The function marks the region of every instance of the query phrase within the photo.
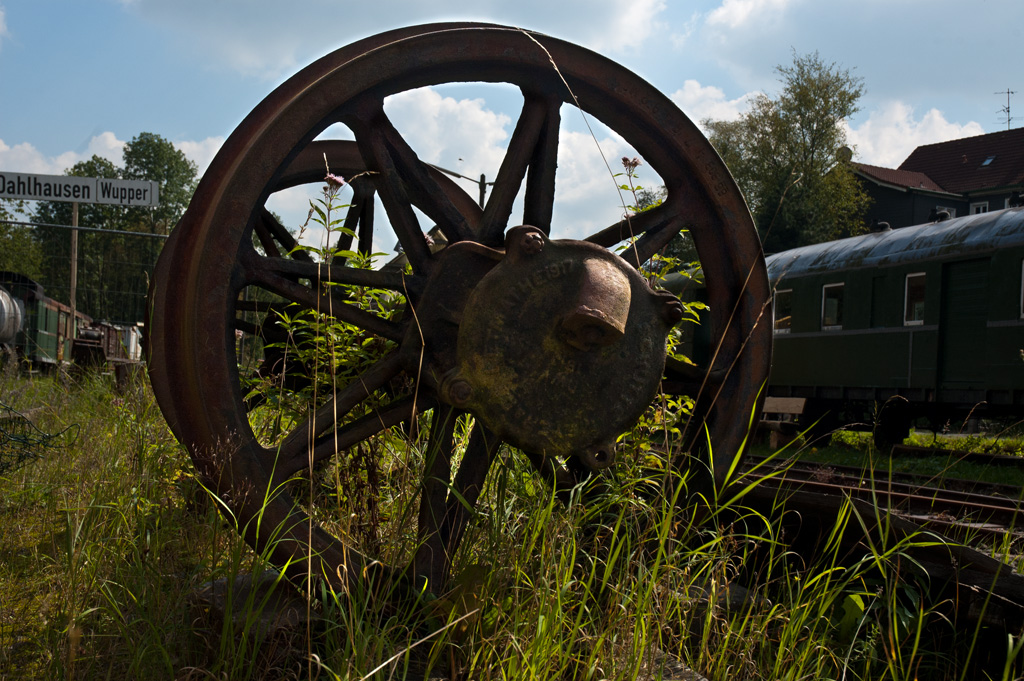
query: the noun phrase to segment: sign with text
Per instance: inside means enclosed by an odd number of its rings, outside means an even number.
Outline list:
[[[9,199],[90,203],[130,206],[156,206],[159,202],[158,182],[146,180],[130,180],[43,175],[0,171],[0,199]]]

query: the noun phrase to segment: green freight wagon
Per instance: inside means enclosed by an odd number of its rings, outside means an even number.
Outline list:
[[[92,320],[87,316],[76,312],[77,324],[73,327],[71,323],[71,311],[70,307],[47,297],[41,285],[26,276],[12,272],[2,271],[0,275],[0,283],[18,303],[23,316],[21,328],[14,340],[15,351],[20,358],[29,362],[36,369],[49,369],[69,360],[71,356],[71,345],[77,328],[84,328]]]

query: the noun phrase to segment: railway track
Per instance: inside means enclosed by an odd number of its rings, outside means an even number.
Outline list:
[[[910,559],[900,562],[900,569],[924,577],[934,592],[955,604],[958,618],[1015,631],[1024,626],[1024,577],[1014,569],[1021,564],[1016,548],[1024,535],[1024,488],[1008,486],[886,472],[865,479],[863,469],[788,460],[768,460],[764,457],[748,456],[742,466],[737,484],[744,487],[757,480],[744,497],[744,504],[767,516],[780,516],[786,544],[797,554],[808,558],[826,550],[853,562],[879,547],[892,548],[905,541],[899,554]],[[835,520],[851,508],[856,516],[836,535]]]
[[[969,539],[973,536],[1001,537],[1005,535],[1024,536],[1024,489],[1014,486],[982,483],[965,480],[937,479],[933,476],[885,472],[866,478],[861,468],[794,461],[775,461],[750,455],[745,462],[743,471],[748,480],[759,480],[760,495],[785,495],[797,490],[817,495],[847,496],[855,498],[926,528],[936,530],[959,539]]]

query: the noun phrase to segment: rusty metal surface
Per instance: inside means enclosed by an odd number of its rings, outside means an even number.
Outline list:
[[[618,64],[569,43],[515,29],[476,24],[440,24],[400,29],[349,45],[305,68],[267,97],[229,137],[207,172],[158,263],[151,293],[150,373],[158,401],[177,437],[187,446],[205,483],[224,499],[248,542],[300,578],[308,572],[337,586],[380,569],[410,573],[439,589],[468,518],[462,500],[475,501],[501,439],[478,421],[460,469],[449,470],[461,392],[442,388],[443,375],[464,363],[455,347],[463,341],[458,327],[477,286],[502,264],[508,225],[528,222],[548,234],[554,201],[560,107],[573,102],[623,136],[666,183],[667,199],[659,208],[600,230],[587,241],[607,247],[635,234],[637,242],[622,253],[631,266],[643,262],[683,227],[690,231],[707,276],[714,358],[677,384],[698,399],[691,431],[707,431],[715,474],[721,477],[744,439],[769,368],[771,336],[768,285],[760,245],[745,205],[726,169],[702,134],[666,97]],[[358,327],[395,346],[355,379],[336,388],[328,401],[273,448],[261,445],[249,422],[236,361],[236,333],[249,334],[239,297],[245,287],[260,288]],[[432,408],[432,459],[425,474],[419,521],[420,546],[411,566],[381,566],[315,525],[276,483],[290,474]],[[410,89],[450,82],[501,82],[520,87],[524,105],[492,192],[483,210],[423,162],[385,116],[383,98]],[[369,200],[378,197],[412,267],[412,275],[356,269],[341,261],[325,266],[292,251],[289,233],[263,208],[268,195],[287,185],[317,178],[320,151],[308,142],[335,122],[348,125],[356,142],[333,151],[332,171],[370,171],[348,225],[366,253],[374,222]],[[629,303],[615,273],[628,271],[603,258],[558,314],[556,338],[579,352],[602,352],[629,338],[634,305],[643,300],[648,309],[637,313],[661,338],[677,311],[667,299],[645,292],[629,274]],[[537,431],[586,421],[588,409],[617,421],[594,437],[581,436],[565,448],[582,452],[596,468],[604,463],[600,448],[619,425],[633,420],[662,373],[663,345],[633,339],[609,368],[622,376],[613,396],[580,396],[577,414],[530,415],[533,425],[505,433],[504,438],[543,448]],[[322,282],[390,289],[408,302],[405,314],[395,319],[359,309]],[[371,417],[352,417],[371,394],[383,395],[404,375],[415,379],[417,390],[395,395]],[[452,246],[433,253],[411,205],[438,225]],[[524,185],[528,202],[522,221],[512,217],[513,200]],[[465,404],[482,412],[500,408],[478,395]],[[487,320],[488,293],[468,308]],[[529,412],[543,411],[548,403],[526,401]],[[490,393],[495,386],[481,381],[471,392]],[[541,236],[541,252],[558,250]],[[466,332],[477,343],[486,331]],[[581,380],[575,387],[600,389]],[[508,420],[488,417],[498,427]]]
[[[457,366],[445,376],[440,397],[472,412],[505,441],[541,456],[577,456],[589,468],[606,468],[612,464],[616,437],[633,425],[655,397],[664,369],[667,334],[676,319],[665,312],[677,300],[671,295],[652,291],[643,277],[618,256],[590,243],[569,240],[549,241],[537,228],[521,226],[508,231],[505,256],[475,287],[467,303],[459,329]],[[601,396],[582,405],[582,396]]]

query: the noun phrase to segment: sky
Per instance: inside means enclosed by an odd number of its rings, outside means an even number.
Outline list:
[[[518,0],[509,3],[496,0],[377,0],[373,2],[311,0],[0,0],[0,171],[57,174],[96,153],[120,164],[123,144],[141,132],[154,132],[173,142],[203,171],[232,130],[265,96],[306,64],[352,41],[395,27],[437,21],[486,21],[532,29],[597,51],[635,72],[672,98],[692,120],[736,118],[755,93],[776,94],[780,87],[776,67],[813,51],[862,79],[865,91],[847,132],[856,161],[896,168],[916,146],[1006,129],[1007,89],[1019,92],[1010,98],[1013,128],[1024,124],[1024,3],[1019,0]],[[388,100],[387,112],[422,158],[472,177],[494,175],[519,111],[502,93],[443,90],[416,90]],[[555,217],[569,237],[616,221],[622,212],[599,153],[613,159],[630,151],[613,132],[598,128],[593,136],[574,119],[563,123],[559,161],[559,199]],[[309,191],[277,195],[270,206],[293,227],[308,213]]]

